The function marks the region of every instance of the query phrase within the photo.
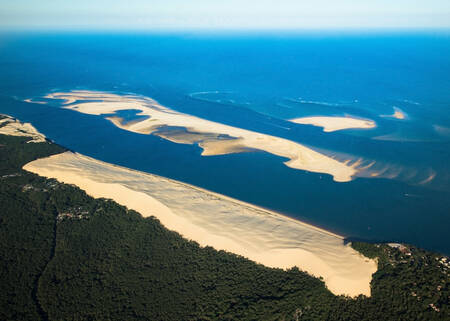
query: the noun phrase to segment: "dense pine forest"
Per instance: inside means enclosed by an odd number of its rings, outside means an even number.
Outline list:
[[[22,170],[23,165],[35,159],[62,152],[64,148],[52,143],[27,143],[29,138],[0,135],[0,320],[335,320],[450,320],[449,298],[450,294],[449,262],[447,257],[405,245],[369,244],[355,241],[352,246],[368,257],[377,258],[379,269],[373,276],[371,297],[360,296],[356,298],[333,295],[321,280],[294,268],[288,271],[268,268],[233,254],[207,247],[203,248],[194,242],[183,239],[179,234],[167,230],[154,218],[144,218],[137,213],[106,199],[93,199],[75,186],[59,183]]]

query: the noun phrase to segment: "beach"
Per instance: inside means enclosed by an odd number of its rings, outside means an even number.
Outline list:
[[[72,152],[65,153],[34,161],[25,165],[25,170],[69,184],[74,184],[87,192],[90,196],[109,198],[140,213],[144,217],[154,216],[168,229],[179,233],[185,238],[196,241],[202,246],[211,246],[218,250],[224,250],[240,255],[269,267],[287,269],[295,266],[317,277],[322,277],[326,285],[333,293],[354,296],[361,294],[370,296],[370,282],[373,274],[377,269],[377,262],[364,257],[349,246],[340,236],[271,211],[261,208],[190,185],[162,177],[125,168],[106,163]]]

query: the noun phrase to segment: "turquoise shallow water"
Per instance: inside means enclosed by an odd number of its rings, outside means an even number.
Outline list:
[[[30,34],[17,33],[0,35],[0,111],[31,122],[51,139],[73,150],[102,160],[180,180],[281,212],[346,236],[372,240],[401,241],[450,254],[450,202],[450,39],[448,34],[298,35],[266,36],[246,35],[194,35]],[[55,103],[48,105],[23,103],[23,99],[40,97],[52,91],[76,89],[100,90],[119,93],[134,93],[151,97],[176,110],[223,123],[293,140],[339,158],[364,158],[396,173],[393,178],[359,178],[347,183],[335,183],[330,176],[291,169],[283,165],[279,157],[261,152],[202,157],[199,146],[176,144],[157,137],[136,134],[120,130],[101,117],[85,115],[62,109]],[[315,115],[351,115],[374,120],[378,126],[371,130],[350,130],[326,133],[317,127],[293,124],[286,119]],[[394,113],[394,107],[408,115],[404,121],[384,116]],[[120,115],[134,121],[135,113],[129,110]],[[434,178],[429,183],[419,184],[432,174]]]

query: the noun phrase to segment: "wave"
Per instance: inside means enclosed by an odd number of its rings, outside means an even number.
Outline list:
[[[187,95],[191,97],[199,95],[214,94],[229,94],[236,93],[233,91],[221,91],[218,90],[214,91],[203,91],[190,93]]]
[[[351,104],[357,103],[360,101],[356,99],[351,102],[344,102],[346,103],[340,102],[339,103],[333,102],[318,101],[312,100],[307,100],[300,97],[298,98],[293,98],[285,97],[284,100],[300,104],[308,104],[325,106],[330,107],[340,107]]]
[[[224,96],[236,94],[238,93],[234,91],[203,91],[199,92],[193,92],[186,95],[192,99],[207,102],[221,104],[223,105],[240,106],[250,105],[251,103],[246,101],[242,101],[242,102],[236,100],[235,97],[230,98],[226,97],[218,98],[210,97],[208,96],[219,95],[224,95]],[[207,97],[202,97],[202,96],[206,96]]]
[[[421,105],[421,103],[411,100],[407,99],[401,99],[403,100],[398,100],[401,102],[413,105]]]

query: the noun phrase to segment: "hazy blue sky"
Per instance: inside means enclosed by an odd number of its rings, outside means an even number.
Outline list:
[[[450,28],[450,0],[281,0],[124,0],[120,1],[112,0],[0,0],[0,28],[22,28],[33,27],[37,28],[114,29],[143,29],[147,30],[164,29],[307,29],[342,28]]]

